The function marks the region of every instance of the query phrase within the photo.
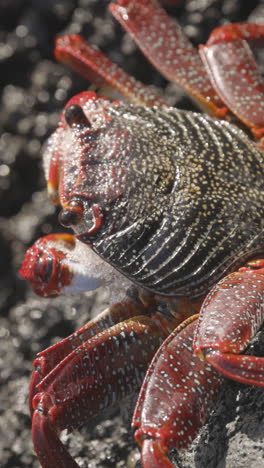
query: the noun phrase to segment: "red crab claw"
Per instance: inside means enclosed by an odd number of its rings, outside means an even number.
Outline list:
[[[55,54],[57,60],[69,66],[90,82],[100,87],[107,85],[119,92],[131,102],[137,104],[149,106],[167,104],[149,88],[142,83],[131,76],[111,61],[101,52],[88,44],[78,35],[66,35],[56,39]]]
[[[264,262],[260,260],[252,264],[258,269],[243,268],[238,272],[230,275],[219,282],[211,291],[203,303],[194,340],[194,351],[203,357],[219,371],[227,377],[246,384],[264,386],[264,358],[240,354],[246,349],[263,323],[264,319],[264,269],[258,268]]]
[[[192,346],[193,336],[197,321],[197,316],[193,316],[178,327],[165,341],[161,346],[152,361],[143,383],[133,418],[132,426],[137,428],[135,439],[142,447],[142,463],[145,468],[174,468],[167,456],[168,448],[185,449],[195,437],[199,429],[206,420],[218,394],[223,378],[211,365],[200,359],[193,353]]]
[[[34,291],[41,296],[55,296],[60,294],[62,283],[66,285],[70,284],[72,279],[72,275],[69,270],[68,266],[63,263],[66,249],[71,251],[74,247],[75,241],[72,235],[64,234],[52,234],[39,239],[32,247],[27,250],[25,257],[19,272],[22,277],[29,281]],[[60,245],[59,249],[54,247]]]
[[[248,44],[248,40],[254,42],[254,46],[259,43],[263,44],[264,36],[264,25],[258,24],[237,23],[232,25],[225,25],[213,31],[206,45],[200,47],[200,54],[208,73],[213,86],[223,101],[244,124],[251,128],[253,135],[258,138],[264,137],[264,83],[253,54]]]
[[[71,234],[52,234],[39,239],[32,247],[27,250],[25,257],[19,272],[21,276],[29,281],[35,293],[41,296],[46,296],[53,297],[63,293],[69,294],[75,292],[87,291],[95,289],[104,283],[103,279],[100,275],[100,269],[97,267],[103,262],[87,247],[86,260],[80,270],[80,262],[75,260],[78,255],[76,240]]]
[[[107,319],[106,314],[81,332],[73,335],[67,339],[58,351],[52,347],[45,351],[35,362],[36,370],[33,374],[32,395],[33,399],[31,403],[33,412],[32,429],[34,447],[42,467],[70,468],[78,466],[69,454],[59,439],[59,432],[66,428],[70,432],[90,419],[104,409],[109,407],[134,391],[140,386],[147,367],[157,348],[173,328],[175,322],[157,314],[152,317],[140,316],[131,318],[102,331],[83,342],[83,337],[95,332],[106,325],[107,320],[119,319],[110,313]],[[125,315],[125,304],[117,314]],[[41,375],[40,380],[35,377],[39,371]],[[51,364],[55,364],[55,368],[50,369]],[[128,316],[131,312],[131,306],[128,310]],[[56,363],[65,354],[64,359]],[[145,352],[140,351],[143,345]],[[37,390],[33,388],[37,382]],[[78,347],[78,341],[82,343]],[[69,348],[71,353],[67,354]]]
[[[135,0],[132,2],[129,0],[119,0],[109,6],[110,10],[113,15],[129,33],[147,58],[167,79],[176,83],[184,89],[194,100],[201,107],[209,113],[223,118],[227,113],[227,108],[221,101],[217,95],[209,79],[206,75],[203,64],[198,52],[192,45],[183,33],[180,26],[171,18],[167,14],[159,5],[157,0]]]

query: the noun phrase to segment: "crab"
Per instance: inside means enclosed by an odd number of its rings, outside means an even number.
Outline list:
[[[102,411],[141,387],[132,422],[136,440],[142,448],[142,464],[144,468],[173,468],[168,455],[169,448],[184,449],[190,444],[208,417],[225,377],[249,385],[264,386],[264,358],[246,355],[246,349],[262,325],[264,317],[264,182],[264,112],[263,83],[248,42],[258,43],[264,36],[264,25],[241,23],[223,26],[213,31],[206,45],[197,50],[188,42],[180,28],[154,0],[119,0],[110,6],[111,12],[130,34],[148,58],[165,76],[183,88],[201,109],[209,115],[172,108],[151,90],[127,74],[99,51],[91,47],[78,35],[62,36],[56,41],[55,56],[99,87],[106,84],[131,102],[112,101],[89,90],[75,96],[65,105],[57,129],[49,140],[44,153],[44,166],[50,199],[61,206],[60,222],[73,230],[74,234],[52,234],[40,239],[27,251],[20,272],[29,281],[37,295],[48,296],[91,290],[107,285],[118,301],[67,338],[38,354],[30,388],[30,402],[34,448],[42,467],[78,467],[60,440],[59,433],[65,429],[72,431]]]

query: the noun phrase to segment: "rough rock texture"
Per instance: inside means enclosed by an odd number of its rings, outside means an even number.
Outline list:
[[[174,85],[169,85],[144,59],[128,37],[107,13],[107,0],[1,0],[0,5],[0,61],[1,93],[0,124],[2,128],[0,140],[0,320],[0,454],[1,466],[8,468],[39,467],[32,450],[27,395],[32,361],[37,352],[70,333],[103,308],[108,300],[102,291],[94,294],[52,300],[36,298],[18,276],[17,271],[26,247],[38,237],[59,229],[54,208],[47,200],[41,164],[41,146],[56,124],[60,110],[69,98],[87,87],[86,82],[53,60],[52,52],[54,37],[64,32],[81,33],[85,38],[105,51],[111,59],[123,65],[129,71],[147,83],[163,88],[170,102],[184,108],[193,108],[191,104]],[[179,468],[221,468],[264,467],[264,394],[263,390],[227,382],[215,411],[188,452],[179,455],[171,453]],[[116,407],[74,435],[63,436],[81,467],[133,467],[140,460],[128,423],[123,422]],[[264,20],[264,6],[262,0],[187,0],[179,2],[181,7],[169,9],[182,23],[188,36],[196,43],[205,41],[209,30],[225,21],[245,20],[251,15],[259,21]],[[259,355],[264,353],[264,335],[255,343]],[[124,419],[128,421],[132,405],[124,405],[123,412],[128,413]]]

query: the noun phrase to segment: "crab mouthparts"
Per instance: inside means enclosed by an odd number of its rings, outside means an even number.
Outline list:
[[[62,210],[59,215],[59,220],[61,224],[65,227],[72,227],[79,238],[80,236],[81,240],[84,235],[86,240],[89,236],[93,236],[99,231],[103,224],[104,220],[104,215],[102,207],[98,204],[92,204],[89,209],[85,208],[85,202],[79,200],[73,200],[63,206]]]

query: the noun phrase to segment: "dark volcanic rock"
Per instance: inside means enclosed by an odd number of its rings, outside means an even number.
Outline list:
[[[0,324],[0,362],[1,390],[0,401],[0,465],[6,468],[39,467],[32,448],[27,397],[32,361],[37,352],[67,335],[103,308],[107,299],[101,291],[93,295],[51,300],[36,298],[17,272],[26,248],[38,237],[60,229],[55,208],[47,200],[41,162],[41,145],[54,129],[61,109],[71,96],[87,88],[87,82],[53,60],[53,44],[55,36],[66,32],[79,33],[102,49],[108,56],[144,82],[162,88],[171,103],[184,108],[192,108],[192,104],[176,87],[170,84],[155,71],[107,12],[107,0],[1,0],[0,5],[0,60],[1,94],[0,125],[2,130],[0,140]],[[264,435],[264,399],[263,390],[227,382],[212,416],[188,452],[179,455],[172,452],[172,459],[177,460],[178,467],[221,468],[263,467],[264,463],[263,439]],[[134,467],[139,457],[128,425],[122,422],[117,407],[71,436],[62,435],[82,467]],[[170,7],[170,12],[180,20],[186,33],[195,43],[204,42],[210,30],[227,21],[244,21],[251,15],[263,22],[264,8],[262,0],[187,0],[180,2],[181,8]],[[260,355],[264,350],[263,335],[257,342]]]

